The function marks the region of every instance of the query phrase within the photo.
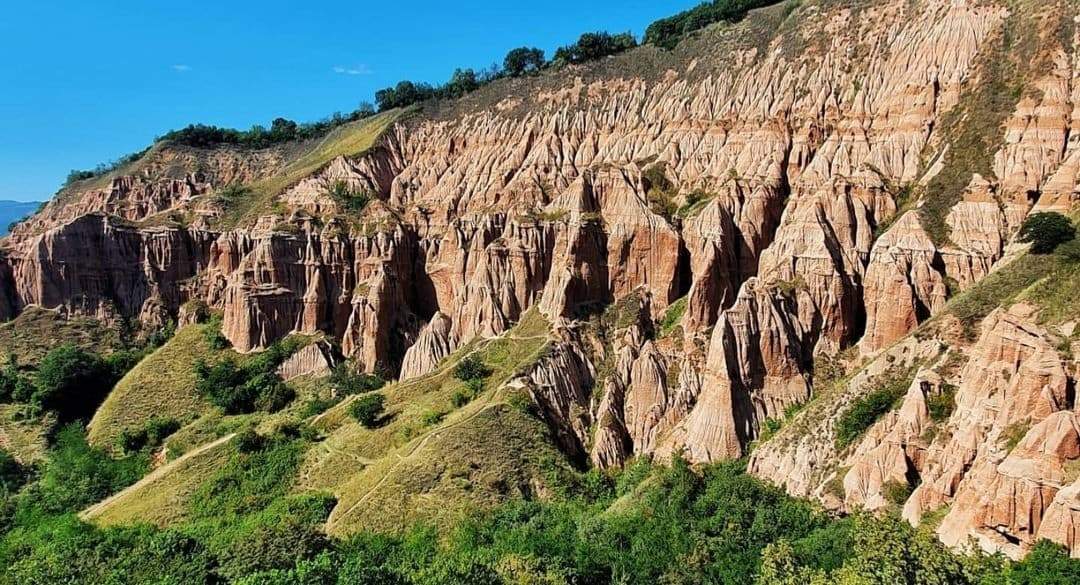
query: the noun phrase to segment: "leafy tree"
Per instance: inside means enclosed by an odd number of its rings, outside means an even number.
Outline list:
[[[75,422],[62,428],[58,433],[46,467],[40,479],[32,486],[34,490],[34,505],[51,513],[63,513],[76,511],[109,495],[135,482],[148,469],[148,462],[145,456],[139,455],[116,460],[111,458],[102,450],[90,446],[86,441],[84,428]]]
[[[222,145],[231,145],[250,148],[265,148],[289,141],[317,138],[344,124],[369,117],[375,113],[370,104],[362,103],[356,110],[348,114],[336,113],[329,117],[315,122],[301,124],[284,118],[275,118],[269,129],[257,124],[247,131],[202,124],[192,124],[182,129],[170,131],[156,140],[160,142],[165,142],[199,148],[211,148]]]
[[[556,51],[555,60],[575,64],[583,63],[623,52],[636,46],[637,42],[630,32],[613,35],[605,31],[585,33],[581,35],[577,42],[560,48]]]
[[[457,379],[467,382],[474,380],[481,380],[491,375],[492,371],[479,357],[474,354],[470,354],[458,362],[454,369],[454,375]]]
[[[349,412],[352,417],[365,427],[372,428],[379,421],[384,409],[384,397],[380,394],[367,394],[356,399],[349,407]]]
[[[271,142],[276,143],[289,141],[297,138],[299,127],[297,123],[291,120],[279,117],[272,121],[270,130],[267,139]]]
[[[441,88],[440,94],[445,97],[454,98],[460,97],[475,90],[480,87],[476,72],[472,69],[460,69],[455,70],[446,85]]]
[[[754,583],[758,585],[825,585],[829,582],[823,571],[811,569],[799,565],[791,545],[786,539],[782,538],[774,543],[768,545],[763,552],[760,572]]]
[[[503,65],[503,69],[510,77],[517,77],[540,70],[545,64],[544,52],[540,49],[533,47],[519,47],[508,52],[504,59]]]
[[[1052,212],[1041,212],[1029,215],[1022,224],[1018,237],[1018,241],[1032,243],[1031,252],[1038,254],[1046,254],[1052,252],[1061,244],[1074,239],[1076,230],[1069,219],[1060,213]]]
[[[350,395],[371,392],[382,388],[387,382],[378,374],[370,374],[353,371],[347,363],[341,363],[332,370],[329,380],[333,388],[341,395]]]
[[[1012,566],[1007,573],[1010,585],[1063,585],[1080,583],[1080,560],[1070,558],[1067,550],[1060,545],[1046,540],[1040,540],[1024,560]]]
[[[428,84],[422,83],[417,84],[404,79],[392,88],[386,88],[376,91],[375,96],[379,111],[384,111],[395,108],[408,106],[436,97],[436,90]]]
[[[109,365],[96,355],[69,343],[60,346],[50,351],[40,362],[35,378],[35,386],[31,401],[43,408],[57,412],[62,420],[71,420],[90,416],[110,390],[116,378],[116,373]]]
[[[231,343],[222,331],[223,320],[221,314],[213,314],[208,320],[203,333],[207,344],[211,349],[219,351],[231,347]]]
[[[714,23],[723,21],[734,22],[743,18],[749,10],[760,7],[775,4],[778,0],[712,0],[672,16],[657,20],[647,27],[644,37],[644,43],[671,49],[688,34]]]

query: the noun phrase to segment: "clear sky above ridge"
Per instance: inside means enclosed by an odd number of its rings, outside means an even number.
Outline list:
[[[590,30],[632,31],[639,37],[649,22],[697,4],[701,0],[557,0],[526,2],[483,0],[435,1],[233,0],[229,1],[7,0],[0,10],[0,199],[45,200],[57,190],[70,169],[86,169],[144,147],[164,131],[197,122],[244,128],[282,116],[299,121],[313,121],[337,111],[349,112],[379,89],[402,79],[443,82],[455,67],[483,68],[500,61],[508,49],[523,45],[538,46],[551,55],[555,48]]]

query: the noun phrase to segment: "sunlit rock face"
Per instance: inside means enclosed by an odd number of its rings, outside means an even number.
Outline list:
[[[408,380],[434,372],[445,357],[476,339],[500,336],[533,309],[553,324],[549,351],[513,382],[527,389],[564,449],[582,462],[610,468],[642,455],[705,462],[750,455],[750,472],[837,509],[886,508],[890,484],[918,482],[902,509],[912,523],[949,504],[937,533],[950,545],[973,537],[985,547],[1018,556],[1040,536],[1077,548],[1077,478],[1069,476],[1075,449],[1075,364],[1055,353],[1053,341],[1029,310],[1006,307],[983,320],[961,348],[941,330],[923,337],[916,330],[995,269],[1023,218],[1033,210],[1067,210],[1077,201],[1079,93],[1076,39],[1037,37],[1034,65],[1001,122],[984,128],[982,164],[964,171],[934,229],[935,190],[955,169],[957,112],[971,104],[1012,14],[1001,4],[960,0],[882,0],[856,3],[807,2],[789,15],[780,6],[754,12],[741,23],[710,28],[670,53],[647,47],[598,63],[526,79],[500,80],[463,99],[399,119],[366,152],[332,156],[302,175],[275,182],[293,156],[289,148],[195,150],[159,144],[134,167],[91,184],[73,186],[2,241],[0,316],[9,318],[31,304],[79,314],[163,322],[197,299],[222,314],[223,332],[239,351],[256,351],[291,333],[329,334],[357,367]],[[842,450],[834,441],[836,417],[880,377],[896,370],[912,371],[899,407]],[[832,411],[815,408],[816,380],[834,358],[864,365],[834,389]],[[238,224],[223,191],[236,184],[275,186]],[[770,426],[806,404],[800,436],[759,441]],[[945,422],[932,420],[928,403],[955,387],[956,407]],[[371,196],[362,213],[350,211],[334,190]],[[958,351],[971,356],[964,368],[939,374],[940,362]],[[298,372],[320,367],[325,358],[313,354],[288,367]],[[1004,432],[1029,425],[1011,451],[1002,446]]]

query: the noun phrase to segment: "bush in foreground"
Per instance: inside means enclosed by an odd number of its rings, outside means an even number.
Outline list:
[[[372,428],[377,424],[384,410],[384,397],[380,394],[367,394],[356,399],[349,407],[349,414],[362,425],[367,428]]]
[[[1032,244],[1031,251],[1037,254],[1047,254],[1054,251],[1059,245],[1074,239],[1076,230],[1069,219],[1060,213],[1052,212],[1041,212],[1032,214],[1025,219],[1019,231],[1018,241]]]

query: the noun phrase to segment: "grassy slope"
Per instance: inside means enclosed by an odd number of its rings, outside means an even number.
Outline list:
[[[451,520],[472,507],[489,505],[529,489],[530,481],[539,478],[543,461],[561,461],[561,456],[548,437],[546,425],[511,406],[507,400],[520,390],[506,384],[515,374],[541,357],[548,343],[547,323],[535,310],[526,314],[521,323],[502,336],[459,349],[435,373],[386,388],[388,423],[371,431],[342,416],[348,404],[339,405],[317,422],[325,428],[335,426],[324,443],[313,449],[302,471],[303,486],[331,490],[340,499],[327,525],[331,534],[345,534],[362,529],[396,530],[418,519]],[[473,352],[494,370],[480,395],[459,409],[454,409],[450,398],[463,384],[452,376],[453,365]],[[424,414],[434,412],[446,413],[440,422],[425,424]]]
[[[43,420],[39,417],[25,418],[21,416],[22,406],[10,404],[0,404],[0,450],[6,451],[11,454],[19,461],[25,464],[42,460],[47,450],[47,432],[51,424],[51,420]]]
[[[13,352],[18,358],[21,365],[36,364],[50,349],[68,343],[73,343],[81,347],[103,353],[108,353],[120,346],[120,339],[116,331],[105,326],[98,320],[87,317],[76,317],[65,319],[56,312],[34,307],[29,307],[12,320],[0,324],[0,357]]]
[[[329,490],[340,499],[329,528],[335,533],[348,533],[361,528],[398,529],[400,517],[440,519],[458,516],[471,506],[488,505],[525,490],[539,477],[543,462],[561,459],[542,422],[508,404],[508,397],[519,391],[504,384],[546,351],[548,323],[534,310],[503,337],[470,344],[449,357],[436,372],[409,382],[390,385],[381,392],[387,397],[387,421],[378,429],[364,429],[347,415],[348,401],[341,403],[312,422],[328,436],[309,451],[297,479],[297,490]],[[176,444],[188,454],[162,468],[114,500],[97,507],[90,516],[98,523],[111,524],[147,521],[159,524],[170,524],[185,518],[187,498],[223,461],[231,447],[205,449],[206,444],[254,422],[265,433],[278,421],[296,418],[304,397],[320,390],[326,384],[311,380],[299,380],[295,386],[300,397],[284,412],[273,415],[245,415],[230,417],[207,413],[169,439],[170,452]],[[463,384],[452,376],[453,364],[474,351],[494,370],[480,395],[459,409],[452,406],[451,397]],[[445,413],[441,421],[424,421],[430,412]]]
[[[301,470],[301,485],[311,489],[329,489],[338,497],[338,504],[326,527],[331,533],[344,534],[364,528],[390,530],[407,526],[410,520],[452,517],[473,506],[494,503],[513,492],[518,493],[540,472],[540,461],[560,459],[543,423],[511,407],[506,400],[516,391],[506,383],[542,355],[548,343],[548,323],[534,310],[504,336],[467,345],[443,361],[442,367],[424,377],[393,385],[382,391],[387,400],[387,422],[371,431],[348,418],[348,401],[326,412],[314,423],[328,434],[323,443],[313,448]],[[481,394],[459,409],[452,406],[450,397],[464,385],[452,375],[458,360],[474,352],[493,370]],[[440,422],[423,421],[432,411],[445,414]]]
[[[213,361],[215,357],[224,354],[210,349],[206,342],[204,325],[190,325],[179,330],[172,340],[144,359],[122,378],[97,411],[89,425],[88,441],[95,446],[111,448],[122,430],[140,428],[151,416],[170,417],[183,422],[209,410],[210,405],[198,397],[195,388],[196,381],[194,366],[198,360]]]
[[[248,191],[246,195],[230,202],[226,214],[220,219],[220,227],[229,228],[271,212],[277,196],[293,184],[317,171],[338,156],[355,156],[361,154],[373,146],[377,140],[404,113],[401,109],[382,113],[367,119],[347,124],[333,130],[300,155],[286,164],[281,170],[272,177],[246,185]]]
[[[146,522],[162,526],[183,520],[189,499],[202,483],[213,475],[227,460],[232,448],[230,442],[233,435],[229,434],[157,469],[132,486],[89,508],[80,515],[86,520],[91,520],[100,525],[114,525]]]

